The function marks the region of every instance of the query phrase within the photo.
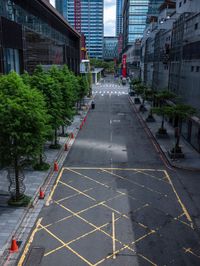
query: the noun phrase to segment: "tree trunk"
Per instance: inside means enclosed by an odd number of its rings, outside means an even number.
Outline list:
[[[175,148],[179,148],[180,140],[182,125],[182,120],[179,120],[178,125],[178,132],[176,142]]]
[[[65,125],[62,125],[62,134],[64,137],[65,133]]]
[[[164,131],[164,116],[163,114],[162,119],[161,127]]]
[[[54,134],[55,132],[54,139],[54,145],[57,146],[57,129],[55,129],[55,130]]]
[[[16,190],[15,199],[16,201],[19,200],[20,196],[20,192],[19,177],[19,170],[18,159],[16,155],[14,163],[15,175],[15,186]]]

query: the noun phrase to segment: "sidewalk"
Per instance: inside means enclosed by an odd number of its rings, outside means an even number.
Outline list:
[[[145,102],[145,106],[147,110],[147,111],[143,112],[143,113],[139,111],[139,104],[134,104],[134,98],[136,97],[130,97],[131,102],[132,102],[137,115],[144,125],[150,132],[150,133],[161,149],[167,160],[170,165],[174,167],[187,170],[200,171],[200,155],[182,136],[180,141],[180,145],[185,156],[185,158],[175,159],[171,159],[168,154],[168,151],[172,149],[174,147],[175,141],[174,133],[174,129],[171,124],[169,124],[166,120],[164,126],[167,130],[169,137],[164,139],[156,137],[156,133],[160,127],[161,125],[161,117],[155,114],[153,115],[156,121],[154,122],[146,122],[145,118],[146,119],[148,115],[151,105]]]
[[[8,255],[11,242],[12,236],[16,237],[17,241],[23,240],[24,243],[26,241],[25,236],[28,237],[32,227],[36,220],[39,213],[45,202],[42,200],[38,200],[39,190],[42,185],[45,191],[46,196],[45,199],[50,191],[56,179],[58,172],[54,172],[53,167],[54,161],[57,161],[60,169],[68,153],[70,148],[75,140],[75,138],[66,137],[59,137],[59,144],[61,144],[61,148],[58,150],[49,149],[47,144],[45,146],[45,150],[46,160],[51,166],[48,171],[36,171],[28,169],[24,169],[24,174],[25,178],[24,181],[26,188],[26,195],[32,196],[33,202],[33,208],[18,207],[18,208],[8,206],[7,201],[9,197],[8,189],[9,183],[7,179],[7,170],[0,170],[0,265],[4,265],[6,259]],[[66,128],[66,131],[68,134],[73,133],[75,137],[78,133],[81,124],[89,109],[91,102],[91,98],[85,98],[85,108],[81,111],[75,116],[71,125]],[[68,143],[68,151],[65,151],[64,148],[65,143]],[[14,256],[16,260],[17,252]],[[13,263],[8,265],[14,265]]]

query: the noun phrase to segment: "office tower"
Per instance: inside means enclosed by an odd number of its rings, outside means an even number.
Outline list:
[[[141,1],[135,0],[124,0],[123,15],[123,49],[125,49],[132,44],[135,40],[140,38],[143,36],[143,32],[146,26],[146,21],[148,9],[149,0],[139,0]]]
[[[94,58],[102,58],[103,50],[103,6],[104,8],[103,0],[78,0],[80,1],[74,0],[57,0],[57,7],[58,11],[61,10],[63,15],[72,26],[76,28],[79,27],[77,30],[84,34],[86,38],[86,45],[89,57]],[[62,2],[61,9],[59,4]],[[62,7],[65,8],[63,11]],[[66,14],[65,16],[65,11],[66,9]],[[62,3],[65,2],[65,5]]]
[[[64,18],[67,19],[67,4],[68,0],[55,0],[55,7]]]
[[[123,4],[123,0],[116,0],[116,36],[120,36],[118,35],[122,33],[122,18]]]
[[[149,0],[148,8],[147,17],[147,24],[151,23],[150,22],[150,18],[153,17],[157,17],[159,13],[159,8],[161,5],[162,4],[166,1],[164,0]]]

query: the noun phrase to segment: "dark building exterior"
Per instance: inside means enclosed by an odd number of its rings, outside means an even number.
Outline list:
[[[73,29],[70,26],[56,10],[45,0],[1,0],[0,3],[0,73],[7,73],[12,70],[21,73],[25,70],[31,73],[37,64],[50,65],[54,64],[58,65],[67,64],[70,69],[76,73],[79,73],[80,57],[80,35]]]

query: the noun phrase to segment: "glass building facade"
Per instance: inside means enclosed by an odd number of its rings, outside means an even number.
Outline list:
[[[104,8],[103,0],[81,0],[81,33],[85,34],[86,40],[86,45],[88,53],[88,55],[92,58],[100,58],[100,60],[103,56],[103,6]],[[65,16],[65,10],[63,11],[63,15],[74,28],[75,22],[74,0],[62,0],[65,2],[67,14]]]
[[[116,0],[116,36],[120,36],[118,35],[122,33],[122,18],[123,2],[125,0]]]
[[[113,60],[113,59],[118,57],[118,38],[116,37],[104,37],[103,52],[103,59],[106,60]]]
[[[149,0],[148,8],[147,17],[147,23],[148,25],[150,21],[150,17],[158,16],[159,12],[159,6],[160,8],[161,4],[165,2],[165,0]]]
[[[146,22],[148,9],[149,5],[149,0],[124,0],[123,13],[123,49],[125,49],[132,44],[136,39],[140,39],[143,35],[144,30],[146,26]]]
[[[48,2],[41,0],[25,0],[21,1],[9,0],[1,0],[0,3],[0,73],[7,73],[13,70],[19,73],[23,72],[25,70],[31,73],[38,64],[47,66],[54,64],[58,65],[67,64],[70,69],[76,73],[79,73],[80,55],[80,35],[70,27],[67,23],[55,10]]]

